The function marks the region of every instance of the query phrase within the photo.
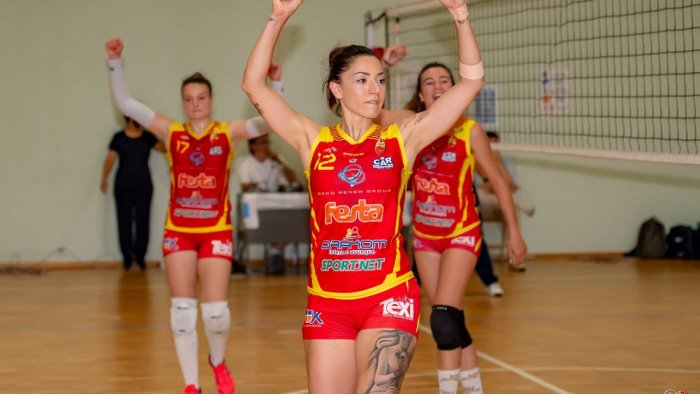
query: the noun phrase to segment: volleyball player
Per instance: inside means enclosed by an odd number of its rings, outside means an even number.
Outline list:
[[[200,393],[197,353],[198,343],[196,330],[197,310],[196,288],[199,277],[202,317],[209,346],[209,362],[215,377],[217,389],[220,394],[234,393],[235,385],[224,358],[230,327],[230,313],[227,300],[233,248],[230,199],[228,194],[230,167],[235,153],[234,148],[236,143],[268,133],[269,129],[261,118],[241,119],[219,122],[211,118],[213,96],[211,83],[200,73],[194,73],[182,82],[181,93],[186,120],[183,124],[156,112],[129,96],[121,65],[122,41],[114,38],[106,43],[112,90],[116,105],[123,113],[143,125],[165,143],[171,172],[170,198],[162,243],[167,277],[171,295],[171,325],[177,355],[186,386],[184,392],[188,394]]]
[[[440,394],[456,394],[460,384],[465,392],[483,392],[475,347],[466,326],[463,302],[463,294],[474,270],[482,245],[482,233],[473,184],[475,168],[491,181],[503,212],[509,235],[509,261],[516,267],[521,265],[528,252],[520,232],[515,209],[508,183],[500,171],[496,156],[492,152],[486,133],[474,120],[461,116],[454,124],[444,130],[443,135],[420,152],[413,167],[413,203],[412,214],[414,230],[413,249],[422,285],[432,306],[431,328],[438,350],[438,378]],[[414,93],[403,111],[382,111],[378,120],[381,124],[389,124],[418,113],[430,112],[440,98],[453,89],[454,81],[451,71],[442,63],[429,63],[423,67],[418,76]]]
[[[312,250],[307,288],[309,294],[303,328],[310,393],[398,392],[415,350],[420,306],[419,292],[401,238],[401,212],[407,184],[416,155],[453,124],[483,86],[483,69],[477,44],[467,18],[467,10],[464,0],[439,0],[455,17],[462,79],[428,110],[400,122],[383,127],[373,123],[383,105],[386,91],[382,62],[371,49],[353,45],[337,48],[329,54],[329,73],[325,83],[328,105],[340,118],[339,124],[323,126],[295,111],[265,85],[265,73],[284,25],[301,4],[303,0],[273,0],[273,10],[248,60],[242,87],[270,127],[297,151],[306,168],[311,209]]]

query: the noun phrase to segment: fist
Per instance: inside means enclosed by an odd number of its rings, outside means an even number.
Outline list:
[[[466,0],[439,0],[441,4],[449,10],[450,9],[456,9],[466,5]]]
[[[109,59],[120,59],[123,48],[123,44],[120,38],[115,38],[106,42],[105,47],[106,51],[108,55]]]
[[[276,20],[285,20],[289,18],[303,2],[303,0],[273,0],[272,5],[272,18]]]
[[[402,59],[408,55],[408,50],[404,45],[396,44],[392,44],[385,49],[382,59],[390,66],[392,66],[399,62]]]
[[[268,76],[271,80],[276,81],[282,80],[281,79],[281,72],[282,72],[280,64],[274,61],[272,61],[268,70]]]

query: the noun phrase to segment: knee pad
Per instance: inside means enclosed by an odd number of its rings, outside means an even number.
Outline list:
[[[439,350],[452,350],[462,347],[462,332],[461,328],[464,324],[463,312],[453,307],[445,305],[433,305],[430,320],[432,334]]]
[[[171,326],[175,338],[193,335],[195,334],[197,317],[197,300],[189,298],[176,297],[171,299],[171,310],[170,308]]]
[[[203,321],[205,329],[209,334],[220,334],[228,332],[230,325],[230,313],[227,301],[217,301],[215,302],[201,303]]]
[[[473,341],[467,329],[466,324],[464,311],[462,309],[461,314],[461,325],[460,330],[461,348],[465,348],[472,344]]]

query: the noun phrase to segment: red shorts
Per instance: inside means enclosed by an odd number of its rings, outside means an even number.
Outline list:
[[[478,257],[481,249],[482,237],[481,226],[475,226],[474,228],[467,232],[451,238],[433,239],[424,238],[416,234],[413,235],[413,242],[412,246],[414,251],[424,251],[440,253],[449,248],[456,248],[466,250],[474,254]]]
[[[341,300],[309,295],[305,315],[305,319],[302,329],[303,339],[355,339],[360,330],[378,328],[398,329],[409,333],[418,337],[418,329],[420,310],[420,289],[414,277],[408,281],[376,295],[354,300]]]
[[[162,248],[164,257],[172,253],[184,251],[196,251],[199,258],[223,258],[231,260],[233,256],[233,239],[231,230],[208,233],[186,233],[168,230],[165,230],[163,235]]]

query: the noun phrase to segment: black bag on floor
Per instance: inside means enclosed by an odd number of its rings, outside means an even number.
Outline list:
[[[667,236],[666,241],[668,245],[667,257],[685,259],[696,259],[700,258],[700,233],[688,226],[683,225],[679,225],[671,228]]]
[[[643,222],[639,230],[637,244],[633,250],[626,254],[628,256],[636,256],[646,258],[661,258],[665,256],[667,248],[666,243],[665,226],[654,217],[653,217]]]

